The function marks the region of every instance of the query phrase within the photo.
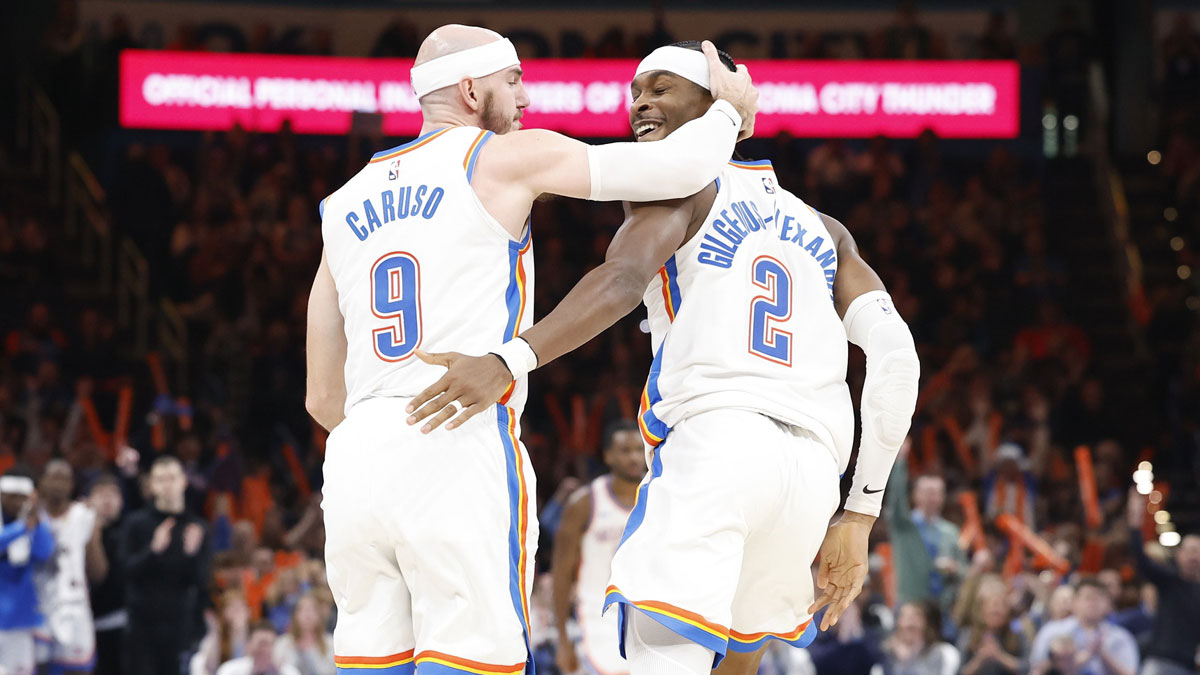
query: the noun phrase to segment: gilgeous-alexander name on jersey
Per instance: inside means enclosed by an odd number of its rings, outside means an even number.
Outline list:
[[[652,447],[663,441],[673,424],[691,415],[718,408],[748,409],[812,431],[836,453],[842,472],[848,464],[853,434],[853,409],[845,378],[848,349],[845,331],[833,303],[833,287],[837,272],[836,244],[817,212],[779,185],[769,162],[732,162],[717,180],[718,193],[701,229],[669,259],[645,293],[655,357],[642,399],[640,423],[645,441]]]

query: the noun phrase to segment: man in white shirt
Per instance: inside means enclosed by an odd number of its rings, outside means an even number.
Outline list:
[[[276,636],[273,626],[268,622],[263,621],[255,624],[252,628],[245,647],[246,655],[226,662],[218,668],[215,675],[301,675],[294,666],[287,664],[278,664],[274,658],[274,651]]]

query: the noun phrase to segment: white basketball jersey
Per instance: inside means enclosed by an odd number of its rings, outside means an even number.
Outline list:
[[[90,607],[86,567],[86,547],[93,533],[96,514],[82,502],[74,502],[61,516],[54,518],[43,511],[43,518],[53,534],[55,546],[53,556],[39,567],[35,573],[42,612],[49,617],[67,607]]]
[[[514,240],[484,208],[469,183],[481,148],[493,134],[473,127],[450,127],[425,134],[411,142],[378,154],[357,174],[321,203],[322,232],[327,260],[336,287],[347,340],[345,375],[347,388],[346,411],[367,397],[412,397],[444,374],[445,368],[426,364],[415,356],[415,349],[481,355],[532,325],[533,263],[528,223],[522,240]],[[501,401],[519,415],[525,400],[525,378],[518,380]]]
[[[846,377],[848,341],[833,302],[833,286],[837,271],[836,245],[816,211],[780,186],[769,161],[731,162],[717,181],[717,198],[699,231],[674,254],[645,292],[654,357],[638,417],[645,441],[652,447],[663,441],[672,425],[691,415],[719,408],[748,409],[811,431],[836,452],[841,472],[845,472],[852,444],[854,417]]]
[[[617,500],[611,489],[611,475],[604,475],[593,480],[590,485],[591,499],[591,511],[588,523],[581,540],[580,563],[576,584],[576,615],[580,622],[600,620],[605,593],[611,573],[611,562],[620,542],[630,511]]]

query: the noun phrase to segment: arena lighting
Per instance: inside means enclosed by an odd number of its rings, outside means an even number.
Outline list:
[[[1174,207],[1166,207],[1164,210],[1164,218],[1169,222],[1173,222],[1177,219],[1178,215],[1178,210]]]
[[[1156,490],[1152,490],[1149,495],[1149,500],[1150,504],[1158,504],[1162,502],[1162,493]]]
[[[288,120],[296,134],[342,134],[351,131],[356,113],[377,114],[385,136],[414,136],[420,129],[419,105],[407,78],[412,60],[125,50],[120,55],[120,122],[127,128],[227,130],[237,122],[250,131],[275,132]],[[943,138],[1015,138],[1019,131],[1019,66],[1013,61],[839,61],[747,60],[759,92],[756,134],[767,137],[786,131],[800,137],[916,137],[928,128]],[[522,64],[531,104],[522,123],[528,127],[552,129],[579,136],[628,138],[629,81],[638,61],[602,59],[526,59]]]
[[[1177,274],[1178,278],[1182,280],[1186,280],[1191,277],[1192,273],[1190,266],[1186,265],[1180,265],[1177,269]]]
[[[1133,473],[1133,481],[1138,484],[1145,483],[1149,484],[1153,482],[1154,477],[1153,472],[1149,469],[1140,468]]]
[[[1154,519],[1156,523],[1160,524],[1164,524],[1170,522],[1171,518],[1170,513],[1165,510],[1159,510],[1154,515]]]
[[[1153,491],[1153,487],[1151,483],[1140,482],[1136,484],[1136,489],[1139,494],[1144,495],[1149,495]]]
[[[1170,241],[1170,248],[1176,252],[1181,251],[1184,247],[1184,240],[1178,236],[1173,236]]]
[[[1147,153],[1147,160],[1149,164],[1154,165],[1158,165],[1161,160],[1161,153],[1156,150],[1152,150]]]
[[[1168,532],[1164,532],[1159,535],[1159,543],[1166,547],[1173,547],[1178,545],[1181,541],[1182,537],[1178,532],[1172,531]]]
[[[1200,311],[1200,297],[1194,296],[1189,296],[1185,303],[1188,309],[1194,311]]]
[[[1154,467],[1150,461],[1142,460],[1138,465],[1137,470],[1141,471],[1152,472]]]

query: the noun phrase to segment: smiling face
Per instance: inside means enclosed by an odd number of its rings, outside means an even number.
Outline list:
[[[630,124],[637,141],[661,140],[687,122],[702,116],[714,102],[709,91],[682,77],[666,71],[650,71],[639,75],[630,83],[633,102],[630,109]]]

